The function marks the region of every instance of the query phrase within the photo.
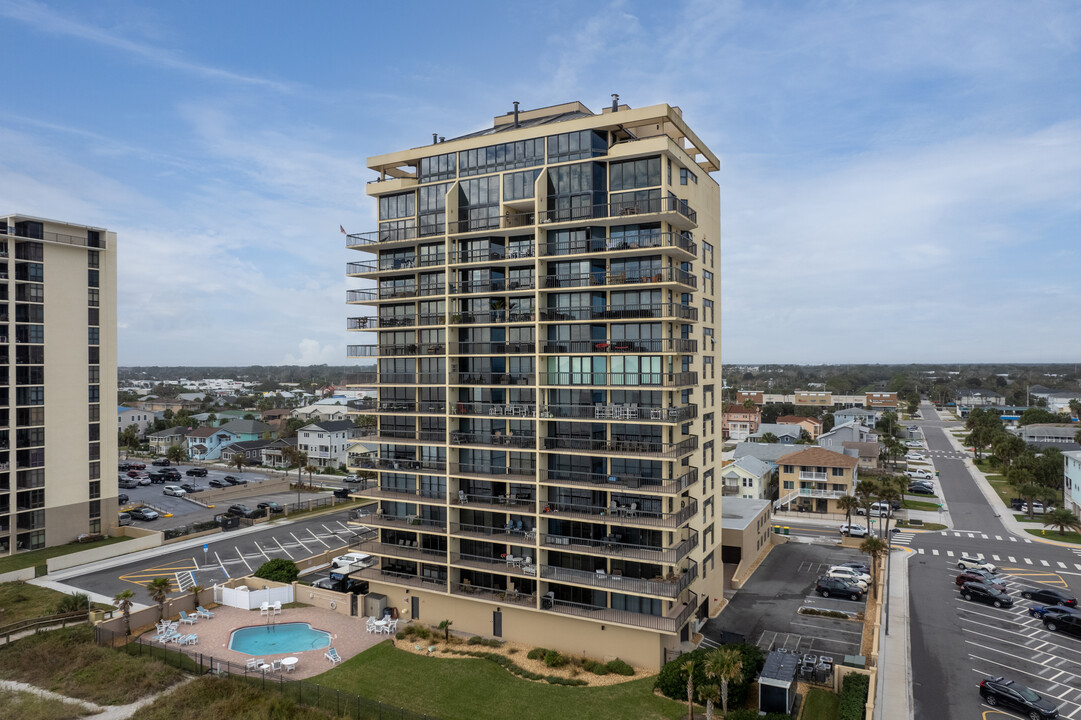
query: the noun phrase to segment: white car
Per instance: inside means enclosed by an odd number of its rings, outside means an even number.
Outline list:
[[[980,569],[993,573],[997,573],[997,566],[987,561],[981,560],[977,557],[962,554],[958,560],[957,565],[959,569]]]
[[[923,443],[917,440],[912,440],[908,440],[904,442],[904,445],[909,448],[923,448]]]
[[[852,537],[865,537],[868,535],[869,531],[866,526],[858,524],[842,524],[839,528],[840,535],[848,535]]]
[[[163,489],[163,494],[172,496],[181,497],[187,494],[185,490],[178,486],[174,485],[166,485]]]
[[[924,469],[917,469],[915,470],[906,470],[904,475],[914,479],[932,479],[933,477],[932,473],[928,470]]]
[[[831,567],[826,576],[844,580],[859,587],[865,591],[871,578],[849,567]]]
[[[331,563],[331,568],[336,569],[342,567],[370,567],[374,562],[372,556],[362,553],[348,553],[334,558]]]
[[[928,457],[920,453],[908,453],[906,456],[906,461],[927,461]]]

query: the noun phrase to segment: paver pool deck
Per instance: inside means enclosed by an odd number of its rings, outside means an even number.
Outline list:
[[[196,645],[179,647],[170,643],[168,647],[211,656],[217,661],[227,661],[239,666],[242,671],[251,655],[228,649],[230,637],[234,630],[244,627],[267,625],[267,617],[256,610],[251,611],[225,606],[210,608],[214,615],[211,619],[200,619],[193,627],[183,623],[178,630],[183,633],[196,633],[199,639]],[[392,637],[386,634],[370,634],[365,630],[366,617],[349,617],[330,610],[312,607],[284,609],[272,618],[275,624],[298,622],[310,623],[313,628],[331,633],[331,644],[344,662],[375,645]],[[273,660],[291,656],[299,658],[295,671],[284,674],[288,678],[304,679],[330,670],[334,666],[324,655],[328,648],[315,650],[288,652],[280,655],[256,656],[269,663]],[[152,630],[142,635],[145,641],[156,633]]]

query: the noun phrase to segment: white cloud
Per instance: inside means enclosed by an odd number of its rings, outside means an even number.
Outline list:
[[[286,365],[316,365],[320,364],[339,365],[344,364],[342,358],[342,347],[337,345],[324,345],[315,339],[305,338],[299,342],[297,355],[288,354],[277,364]]]

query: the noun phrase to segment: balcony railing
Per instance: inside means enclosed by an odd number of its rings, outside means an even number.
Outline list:
[[[498,373],[476,372],[463,372],[461,373],[450,373],[450,385],[464,385],[468,386],[485,385],[532,385],[536,376],[532,373]]]
[[[465,581],[451,584],[451,594],[468,596],[503,603],[508,603],[528,607],[536,607],[536,595],[496,588],[474,585]]]
[[[516,354],[532,354],[536,352],[536,344],[532,342],[463,342],[451,344],[451,354],[468,355],[493,355]]]
[[[370,479],[352,486],[351,491],[356,495],[368,498],[384,499],[402,502],[411,502],[432,504],[445,502],[446,493],[438,490],[423,490],[419,491],[415,488],[400,488],[388,486],[381,487],[378,480]]]
[[[494,467],[484,464],[451,463],[450,474],[465,476],[475,476],[485,480],[494,477],[513,479],[535,480],[536,476],[536,467],[519,467],[515,466],[505,467]]]
[[[798,476],[799,480],[804,481],[825,482],[830,478],[826,472],[820,472],[800,470]]]
[[[438,402],[420,402],[398,401],[382,401],[372,408],[355,407],[351,402],[349,407],[358,409],[366,413],[386,413],[390,414],[399,413],[416,413],[441,414],[445,412],[446,403]]]
[[[697,246],[688,233],[656,232],[644,232],[633,235],[623,235],[610,239],[598,238],[582,241],[570,241],[550,242],[542,244],[540,255],[545,256],[558,256],[591,253],[597,253],[660,248],[675,248],[697,257]]]
[[[350,248],[360,248],[371,245],[416,239],[416,228],[386,228],[375,231],[346,235],[346,246]]]
[[[664,422],[682,422],[690,420],[697,416],[697,405],[691,404],[679,407],[660,408],[640,407],[636,404],[630,405],[603,404],[584,405],[546,405],[541,408],[541,418],[578,419],[646,420]]]
[[[461,431],[453,431],[451,435],[451,445],[466,446],[470,445],[506,447],[532,450],[536,448],[536,436],[529,436],[513,434],[491,433],[477,433]]]
[[[76,236],[52,232],[47,232],[25,236],[19,236],[14,225],[8,225],[5,227],[0,227],[0,235],[6,235],[18,237],[27,237],[30,239],[42,240],[86,247],[99,248],[105,249],[107,246],[102,232],[98,232],[98,239],[92,240],[88,237]]]
[[[464,312],[451,314],[450,325],[499,324],[523,322],[533,322],[536,314],[531,310],[492,310],[480,312]]]
[[[351,384],[370,384],[408,385],[419,384],[423,385],[434,384],[442,384],[446,381],[444,373],[377,373],[368,371],[353,374]]]
[[[364,438],[364,442],[383,444],[410,443],[433,443],[442,444],[446,442],[446,430],[391,429],[381,429],[374,435]]]
[[[677,303],[649,303],[643,304],[612,305],[601,307],[575,307],[541,308],[539,317],[542,322],[554,322],[588,320],[660,319],[670,318],[697,321],[698,317],[697,309],[691,306]]]
[[[558,613],[580,617],[602,622],[623,624],[657,630],[667,633],[677,633],[693,615],[695,610],[695,603],[687,602],[676,606],[670,614],[660,616],[613,609],[561,600],[547,601],[542,597],[542,608]]]
[[[415,256],[403,259],[399,258],[389,259],[384,258],[377,261],[347,262],[347,275],[357,275],[375,272],[392,272],[412,269],[416,267],[425,267],[436,266],[445,264],[445,254],[434,255]]]
[[[571,437],[543,437],[543,450],[570,450],[582,452],[625,455],[629,454],[674,459],[693,452],[698,446],[698,436],[693,436],[676,443],[661,442],[646,438],[636,439],[602,439]]]
[[[619,558],[646,561],[661,564],[676,564],[690,553],[698,544],[698,533],[693,533],[689,538],[679,541],[668,547],[660,547],[619,542],[618,534],[605,539],[594,539],[546,534],[541,534],[541,544],[548,548],[572,552],[585,552]]]
[[[451,534],[475,537],[490,538],[502,542],[510,542],[520,544],[524,541],[532,542],[536,532],[534,528],[525,528],[521,530],[510,527],[509,523],[503,526],[493,526],[452,522],[448,524]]]
[[[574,274],[545,275],[542,287],[546,289],[592,287],[615,285],[634,285],[668,283],[676,283],[697,289],[697,279],[695,275],[676,267],[665,267],[641,274],[629,274],[625,272],[598,272]]]
[[[598,340],[552,341],[544,342],[542,352],[548,354],[619,353],[640,353],[671,352],[687,354],[697,352],[698,346],[696,340],[679,338],[658,338],[654,339],[608,339]]]
[[[540,384],[557,386],[570,385],[674,387],[697,385],[697,372],[661,373],[640,372],[626,373],[584,372],[570,372],[540,373]]]
[[[423,532],[445,532],[447,525],[446,520],[434,520],[420,517],[416,515],[396,515],[384,513],[380,511],[363,516],[363,524],[371,526],[388,527]]]
[[[669,598],[675,598],[697,578],[698,572],[697,564],[692,562],[689,568],[681,572],[671,574],[664,578],[644,579],[571,569],[548,565],[540,565],[540,578],[560,582],[566,582],[620,592],[651,595]]]
[[[347,356],[351,358],[362,357],[379,357],[433,355],[442,355],[446,349],[442,343],[424,344],[410,343],[408,344],[371,344],[351,345],[347,346]]]
[[[527,259],[534,256],[534,247],[505,249],[501,246],[492,246],[488,248],[451,251],[451,264],[459,264]]]
[[[501,216],[496,215],[466,219],[448,222],[448,233],[459,234],[487,230],[520,228],[535,225],[535,215],[531,212],[508,212]],[[465,208],[461,210],[465,215]]]
[[[846,490],[831,490],[807,488],[799,488],[798,493],[800,497],[824,498],[829,499],[838,499],[848,494]]]
[[[535,514],[537,505],[535,497],[524,497],[516,494],[502,495],[466,493],[462,490],[455,496],[451,495],[451,504],[461,506],[483,506],[497,511],[526,513]]]
[[[637,508],[637,503],[622,507],[613,501],[609,506],[597,506],[549,501],[544,504],[543,514],[560,517],[615,524],[625,524],[639,526],[660,527],[674,529],[680,527],[697,512],[697,501],[691,498],[682,509],[673,513],[649,512]]]
[[[400,544],[385,543],[373,540],[368,540],[352,545],[351,549],[377,555],[382,555],[440,563],[446,563],[447,555],[446,550],[432,550],[424,548],[408,546]]]
[[[524,570],[521,562],[508,562],[505,558],[456,553],[450,553],[450,564],[473,568],[488,572],[525,577],[535,577],[537,565],[531,564],[528,570]]]
[[[447,465],[445,461],[424,459],[406,458],[371,457],[355,455],[349,455],[350,466],[366,469],[393,471],[419,472],[424,471],[441,473],[446,471]]]
[[[365,261],[363,262],[348,262],[346,268],[346,273],[348,276],[357,275],[375,272],[381,269],[376,261]]]
[[[537,215],[541,224],[611,218],[623,218],[662,213],[675,213],[686,218],[692,223],[697,223],[696,212],[683,200],[673,197],[652,197],[650,198],[623,200],[579,208],[565,208],[543,211]],[[642,221],[649,222],[648,218]]]
[[[450,283],[450,294],[464,294],[498,292],[509,292],[535,289],[535,281],[531,278],[526,279],[504,279],[463,281]]]
[[[547,480],[554,483],[587,486],[597,489],[640,490],[665,494],[679,493],[696,482],[698,478],[698,468],[692,468],[673,480],[659,478],[623,475],[612,475],[554,469],[547,470]]]
[[[537,413],[536,405],[527,404],[488,403],[483,402],[460,402],[450,404],[450,415],[463,416],[499,416],[529,418],[536,417]]]
[[[372,567],[351,573],[350,577],[359,577],[380,582],[385,582],[447,592],[447,580],[420,576],[415,574],[411,574],[393,571],[383,568],[376,568]]]

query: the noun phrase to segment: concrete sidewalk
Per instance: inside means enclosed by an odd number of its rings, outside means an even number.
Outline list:
[[[888,568],[889,576],[889,589],[886,603],[883,607],[883,621],[880,631],[876,698],[874,720],[908,720],[913,717],[914,705],[912,686],[908,592],[908,560],[914,553],[906,548],[894,548]]]

